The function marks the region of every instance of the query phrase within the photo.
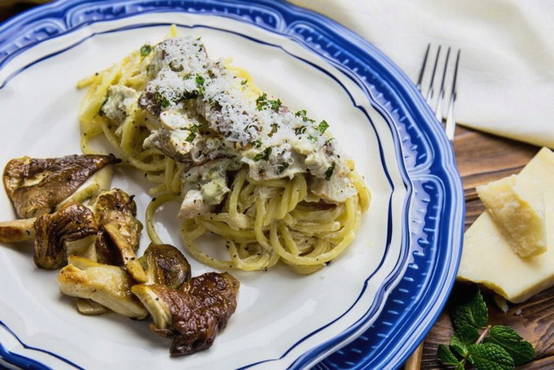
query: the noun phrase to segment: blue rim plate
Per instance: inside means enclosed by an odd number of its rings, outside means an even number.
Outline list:
[[[308,59],[289,54],[332,78],[347,92],[355,107],[367,114],[348,91],[346,81],[362,91],[364,103],[372,108],[390,131],[393,154],[384,153],[380,143],[381,156],[395,157],[399,175],[405,191],[401,209],[401,248],[393,267],[373,293],[372,300],[366,311],[333,336],[299,352],[300,345],[349,313],[350,309],[334,320],[292,342],[287,350],[279,355],[244,364],[243,368],[262,367],[272,364],[285,364],[290,368],[394,368],[402,363],[424,337],[442,310],[454,281],[461,255],[464,211],[463,193],[451,146],[431,111],[409,78],[374,46],[344,27],[318,14],[281,1],[265,0],[241,1],[217,0],[174,1],[116,0],[99,2],[90,0],[61,0],[32,9],[0,25],[0,92],[15,78],[34,66],[69,50],[98,35],[163,24],[133,22],[133,17],[157,13],[184,13],[207,17],[217,17],[259,28],[293,43],[315,58],[333,67],[342,77],[338,78]],[[66,358],[65,354],[46,350],[43,342],[30,341],[15,330],[0,311],[0,329],[9,340],[0,341],[0,362],[31,368],[48,368],[44,358],[56,359],[65,365],[80,368],[78,360]],[[63,49],[29,60],[15,68],[11,64],[29,51],[97,23],[119,20],[127,22],[124,26],[107,31],[89,33]],[[251,41],[289,53],[280,45],[237,32],[197,23],[193,25],[178,24],[183,27],[208,29],[235,34]],[[371,274],[362,284],[361,292],[351,308],[364,299]],[[384,171],[388,177],[387,165],[383,163]]]

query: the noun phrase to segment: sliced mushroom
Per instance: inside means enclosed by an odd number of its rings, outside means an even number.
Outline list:
[[[151,328],[154,333],[173,339],[170,350],[171,356],[178,356],[190,354],[210,347],[219,331],[225,327],[229,318],[236,309],[239,281],[227,273],[207,273],[191,279],[178,289],[173,289],[161,284],[149,285],[143,284],[132,286],[132,291],[141,301],[153,318],[154,322]]]
[[[116,188],[99,194],[93,206],[96,218],[99,225],[113,225],[112,233],[118,238],[125,239],[128,245],[132,246],[135,253],[138,248],[142,229],[142,225],[136,218],[137,208],[134,200],[134,196],[131,196],[124,191]]]
[[[191,278],[191,270],[190,265],[182,253],[176,248],[170,245],[164,244],[151,244],[146,250],[143,256],[139,260],[146,273],[146,284],[159,284],[164,285],[170,288],[176,289]]]
[[[19,218],[31,218],[53,212],[59,204],[69,197],[94,174],[105,166],[119,162],[113,155],[72,155],[59,158],[38,159],[27,157],[22,157],[9,161],[4,170],[3,179],[5,188]]]
[[[105,263],[125,266],[134,278],[140,282],[144,282],[146,278],[142,266],[138,263],[136,253],[139,245],[141,232],[143,227],[141,223],[136,218],[136,204],[131,196],[120,189],[114,189],[99,194],[93,206],[97,222],[101,229],[97,245],[99,261]]]
[[[79,313],[90,316],[101,315],[110,311],[109,309],[102,305],[89,299],[76,298],[76,306]]]
[[[119,267],[97,263],[82,257],[72,256],[68,258],[69,264],[59,271],[58,277],[58,281],[60,289],[64,294],[75,297],[89,299],[115,312],[128,317],[136,319],[143,319],[149,314],[137,299],[131,292],[131,287],[133,280],[123,268]]]
[[[34,239],[35,233],[34,229],[35,217],[30,219],[24,219],[5,222],[0,222],[0,243],[12,243],[16,242],[29,241]]]
[[[37,266],[46,269],[56,269],[66,264],[67,258],[67,248],[69,245],[69,253],[84,254],[88,254],[87,248],[93,248],[98,230],[97,225],[92,212],[89,208],[80,204],[67,204],[59,210],[52,214],[46,214],[37,218],[34,224],[35,238],[34,261]]]

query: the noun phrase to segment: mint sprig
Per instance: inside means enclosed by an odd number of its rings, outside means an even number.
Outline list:
[[[468,348],[469,355],[468,358],[471,363],[476,369],[491,370],[509,370],[514,368],[514,361],[507,351],[500,346],[492,343],[471,344]]]
[[[477,291],[476,295],[468,302],[454,308],[451,316],[455,328],[459,328],[472,327],[476,329],[481,329],[486,326],[488,319],[488,310],[486,304],[480,291]]]
[[[530,361],[534,358],[535,352],[532,345],[526,341],[512,328],[500,325],[488,325],[488,308],[479,289],[473,298],[468,302],[452,308],[450,314],[453,324],[455,334],[451,337],[449,345],[440,344],[436,355],[442,363],[457,370],[462,370],[471,365],[478,370],[507,370]]]
[[[490,343],[499,345],[509,353],[513,359],[516,366],[521,365],[530,361],[534,358],[535,354],[533,346],[522,338],[516,331],[509,327],[501,325],[496,325],[489,330],[489,334],[487,338],[485,338],[484,343]]]

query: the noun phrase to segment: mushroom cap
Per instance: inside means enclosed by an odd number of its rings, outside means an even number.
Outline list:
[[[57,269],[67,263],[67,257],[65,247],[65,243],[87,238],[97,234],[98,230],[94,215],[90,209],[83,205],[75,203],[71,203],[64,206],[54,213],[42,215],[37,218],[34,224],[35,234],[34,260],[36,265],[41,268],[48,269]]]
[[[225,327],[229,318],[236,309],[239,281],[228,273],[217,273],[213,272],[194,277],[178,289],[173,289],[161,284],[148,285],[142,284],[133,286],[132,291],[141,301],[154,319],[151,330],[161,336],[171,338],[172,342],[170,352],[172,356],[178,356],[187,355],[210,347],[219,331]]]
[[[120,162],[114,155],[71,155],[66,157],[41,159],[26,157],[16,158],[8,162],[4,170],[3,177],[4,185],[9,198],[19,218],[30,218],[53,212],[60,203],[70,196],[95,173],[107,165]]]
[[[191,267],[184,255],[176,248],[167,244],[150,244],[141,258],[140,262],[143,266],[146,273],[148,284],[160,284],[174,289],[178,288],[191,279]]]
[[[96,220],[100,227],[102,235],[99,239],[99,243],[98,248],[105,259],[100,261],[111,264],[122,265],[136,258],[135,254],[139,246],[143,225],[135,218],[137,209],[133,196],[128,195],[125,191],[116,188],[99,194],[93,206]]]

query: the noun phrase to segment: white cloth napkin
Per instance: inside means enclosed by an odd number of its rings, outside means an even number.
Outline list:
[[[461,58],[458,95],[455,114],[458,123],[491,133],[539,145],[554,147],[554,0],[326,0],[289,0],[294,4],[314,10],[335,20],[354,31],[375,45],[393,60],[415,81],[428,43],[461,48]]]

